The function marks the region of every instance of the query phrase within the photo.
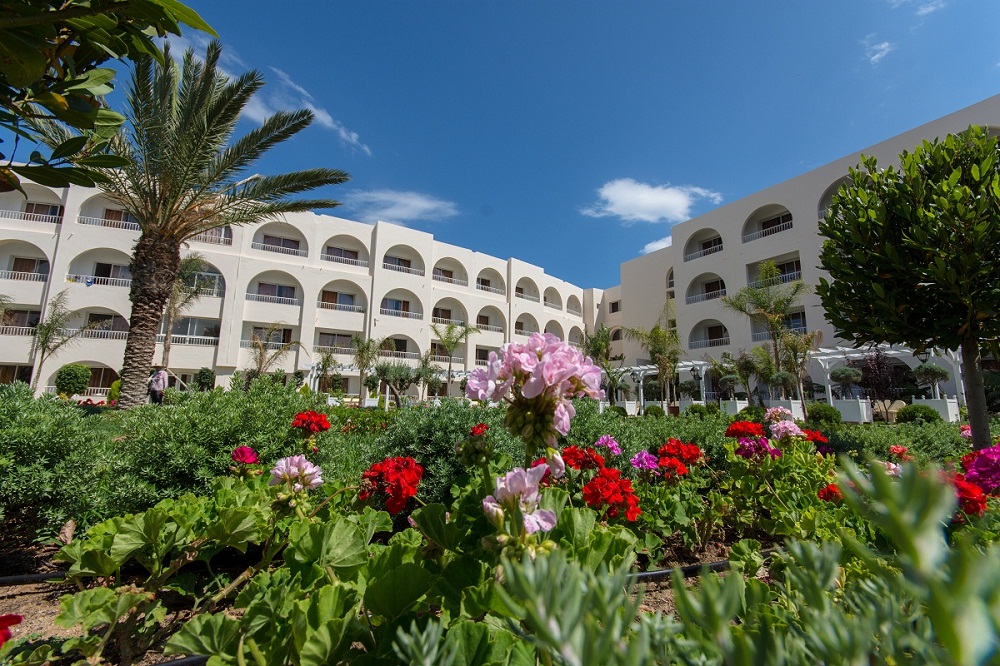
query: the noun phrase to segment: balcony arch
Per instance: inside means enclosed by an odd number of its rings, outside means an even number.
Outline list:
[[[193,282],[197,284],[200,296],[204,298],[224,298],[226,291],[226,281],[219,268],[209,261],[202,259],[203,265],[203,269],[195,274]]]
[[[432,271],[432,279],[436,281],[461,287],[468,286],[468,273],[461,262],[451,257],[445,257],[436,262]]]
[[[390,336],[383,341],[383,345],[379,352],[380,357],[389,360],[394,359],[417,360],[421,357],[422,352],[416,341],[408,336],[396,333]]]
[[[46,282],[50,272],[50,260],[46,252],[31,242],[18,239],[0,241],[0,280],[13,280],[25,282]]]
[[[382,262],[382,267],[387,270],[414,275],[421,276],[425,275],[425,263],[421,254],[414,248],[408,245],[400,244],[392,247],[383,255]]]
[[[850,184],[851,180],[850,176],[844,176],[833,183],[825,190],[818,203],[817,212],[818,220],[823,221],[826,217],[827,212],[832,202],[834,196],[842,185]]]
[[[688,339],[688,348],[692,350],[726,346],[730,344],[730,337],[728,329],[722,323],[715,319],[705,319],[700,322],[692,329]]]
[[[25,194],[15,191],[0,193],[0,218],[20,221],[33,224],[58,224],[62,222],[63,211],[62,198],[53,190],[35,183],[21,182]]]
[[[573,325],[570,329],[567,341],[572,345],[576,347],[582,347],[584,339],[584,334],[581,328]]]
[[[357,312],[362,313],[367,311],[367,298],[364,288],[352,280],[343,279],[329,281],[320,291],[317,301],[317,307],[324,310],[332,310],[344,312]]]
[[[743,243],[747,243],[792,229],[793,225],[791,212],[784,206],[780,204],[768,204],[757,209],[749,216],[744,224],[742,234]]]
[[[719,252],[723,251],[723,244],[721,236],[715,229],[709,228],[705,228],[697,231],[689,238],[685,246],[684,255],[684,262],[690,261]]]
[[[486,268],[481,271],[477,277],[476,286],[477,290],[502,296],[506,296],[506,284],[504,279],[499,272],[491,268]]]
[[[668,301],[675,298],[675,289],[674,268],[669,268],[666,278],[666,298]]]
[[[308,243],[303,233],[296,227],[288,223],[275,221],[263,225],[255,230],[252,240],[251,249],[281,255],[297,257],[308,257]]]
[[[217,245],[231,246],[233,243],[233,231],[231,225],[223,225],[223,226],[203,231],[188,238],[187,241],[191,241]]]
[[[546,325],[544,331],[545,333],[549,333],[556,336],[561,340],[565,340],[565,336],[564,331],[561,325],[555,320],[550,320]]]
[[[327,240],[323,247],[320,260],[365,268],[369,266],[370,255],[367,246],[363,240],[348,234],[338,234]]]
[[[88,306],[78,310],[78,315],[69,325],[69,329],[81,329],[88,325],[92,327],[80,334],[80,339],[119,340],[127,340],[129,328],[129,320],[125,315],[115,309],[103,306]]]
[[[481,332],[504,333],[507,327],[506,318],[500,309],[494,306],[484,306],[478,313],[475,325],[479,328]]]
[[[759,278],[761,262],[756,262],[747,266],[747,278],[749,286],[757,288],[782,284],[802,279],[802,270],[799,252],[797,250],[770,258],[777,268],[780,274],[777,279],[769,284]]]
[[[262,272],[253,277],[248,284],[246,294],[246,300],[272,304],[301,306],[303,296],[303,288],[297,279],[285,271],[272,270]]]
[[[562,303],[562,298],[558,291],[553,287],[547,287],[543,294],[543,303],[545,307],[562,311],[563,310]]]
[[[122,251],[109,248],[96,248],[83,252],[75,257],[70,263],[67,281],[88,286],[106,286],[126,288],[131,287],[131,274],[129,268],[131,257]]]
[[[82,395],[90,398],[103,399],[108,395],[112,384],[120,378],[116,370],[107,364],[92,360],[79,360],[71,362],[89,367],[91,371],[91,376],[88,382],[88,387]],[[46,390],[54,392],[55,377],[58,370],[50,374],[46,383]]]
[[[623,340],[623,332],[621,328],[616,328],[611,331],[610,338],[611,342],[617,342]]]
[[[405,319],[422,320],[424,316],[422,303],[414,293],[405,289],[398,288],[390,291],[380,300],[380,315]]]
[[[514,333],[519,335],[530,336],[531,334],[539,332],[539,326],[536,319],[531,315],[523,312],[516,320],[514,328]]]
[[[450,324],[463,325],[468,324],[469,320],[468,313],[464,305],[459,301],[450,297],[446,297],[437,300],[432,310],[432,323],[444,326]]]
[[[580,300],[576,295],[570,295],[566,304],[566,310],[568,314],[576,316],[582,316],[583,310]]]
[[[706,301],[718,299],[726,295],[726,286],[724,281],[718,274],[711,272],[706,272],[695,278],[689,285],[687,289],[685,303],[689,305]]]
[[[113,201],[104,194],[97,194],[90,197],[81,205],[77,222],[84,225],[131,231],[138,231],[140,226],[132,215],[122,209],[121,205]]]
[[[517,282],[515,288],[515,297],[537,303],[540,301],[540,297],[539,290],[534,281],[526,277],[522,277]]]

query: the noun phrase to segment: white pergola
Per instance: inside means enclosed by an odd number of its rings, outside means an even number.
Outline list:
[[[692,361],[682,361],[677,364],[677,372],[689,372],[693,380],[699,382],[702,395],[705,395],[707,369],[710,364],[706,361],[690,360]],[[643,390],[643,378],[650,376],[657,376],[659,371],[657,366],[647,364],[625,368],[633,381],[638,387],[639,394],[638,398],[640,404],[645,404]]]

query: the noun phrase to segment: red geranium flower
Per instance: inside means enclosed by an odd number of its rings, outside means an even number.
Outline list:
[[[621,478],[621,473],[618,469],[610,468],[602,468],[595,477],[588,482],[583,488],[583,497],[586,504],[599,512],[603,510],[607,518],[617,518],[623,510],[626,519],[631,522],[635,521],[642,512],[638,504],[638,499],[633,490],[631,480]]]
[[[817,430],[802,429],[806,437],[807,441],[811,442],[818,445],[821,444],[827,444],[829,439],[822,435],[821,431]]]
[[[604,467],[604,459],[593,448],[581,449],[576,446],[568,446],[562,450],[561,456],[565,464],[570,467],[577,470],[594,469],[599,469]]]
[[[955,486],[956,492],[961,510],[967,515],[973,515],[982,516],[987,507],[987,503],[986,496],[980,487],[974,484],[965,480],[964,475],[957,474],[953,477],[952,481]]]
[[[234,462],[242,464],[257,464],[258,460],[258,457],[255,451],[249,446],[240,446],[235,448],[231,455]]]
[[[659,456],[674,458],[688,465],[694,464],[700,461],[703,456],[702,450],[696,445],[683,443],[676,439],[671,438],[658,450]]]
[[[967,472],[971,469],[973,463],[980,455],[982,450],[976,450],[964,455],[961,459],[961,464],[964,471]]]
[[[479,423],[471,428],[470,432],[470,436],[475,437],[479,437],[485,434],[485,433],[489,428],[489,426],[483,423]]]
[[[330,428],[330,424],[326,414],[316,412],[312,410],[308,410],[295,415],[291,424],[292,428],[298,429],[307,434],[313,434],[325,431]]]
[[[843,500],[843,495],[837,484],[832,483],[818,491],[817,495],[820,500],[827,502],[831,502],[838,503]]]
[[[681,460],[671,457],[660,457],[658,467],[664,470],[663,474],[666,478],[683,476],[688,474],[688,469]]]
[[[2,647],[6,641],[12,637],[12,633],[8,627],[22,623],[23,618],[21,615],[9,614],[0,615],[0,647]]]
[[[540,486],[545,487],[549,487],[552,483],[552,475],[551,468],[548,468],[539,483]],[[532,462],[532,467],[535,467],[548,464],[546,457],[540,457]]]
[[[358,496],[361,501],[367,500],[373,492],[378,492],[386,495],[386,508],[391,515],[396,515],[404,508],[409,498],[416,495],[418,486],[423,474],[424,470],[412,457],[395,457],[386,459],[371,466],[362,476],[362,488]]]
[[[734,421],[727,429],[725,433],[725,437],[740,438],[748,438],[761,437],[765,436],[764,427],[760,424],[747,421]]]

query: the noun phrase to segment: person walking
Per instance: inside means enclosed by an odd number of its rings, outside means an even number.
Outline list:
[[[149,393],[152,404],[162,404],[163,400],[163,395],[168,383],[168,376],[166,371],[163,366],[154,366],[152,374],[149,381]]]

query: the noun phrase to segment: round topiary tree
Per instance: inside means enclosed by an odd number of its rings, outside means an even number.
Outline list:
[[[200,391],[210,391],[215,387],[216,375],[212,369],[207,367],[201,367],[195,377],[195,381]]]
[[[809,423],[826,426],[840,425],[842,422],[842,415],[839,410],[832,406],[824,403],[812,403],[808,405],[807,418]]]
[[[661,406],[655,405],[649,405],[644,410],[643,415],[647,417],[660,418],[665,418],[665,413]]]
[[[921,422],[929,423],[943,420],[938,412],[930,406],[921,404],[910,404],[900,409],[896,416],[896,423]]]
[[[91,370],[88,366],[80,364],[65,364],[57,372],[55,378],[55,385],[57,393],[69,396],[86,393],[89,383],[91,375]]]
[[[862,372],[856,368],[850,367],[839,367],[834,369],[830,373],[830,379],[839,386],[841,393],[841,397],[846,399],[846,396],[849,395],[854,384],[858,383],[862,377]]]
[[[914,377],[919,385],[936,388],[939,382],[948,381],[951,377],[951,373],[944,368],[928,362],[924,362],[912,369]]]

